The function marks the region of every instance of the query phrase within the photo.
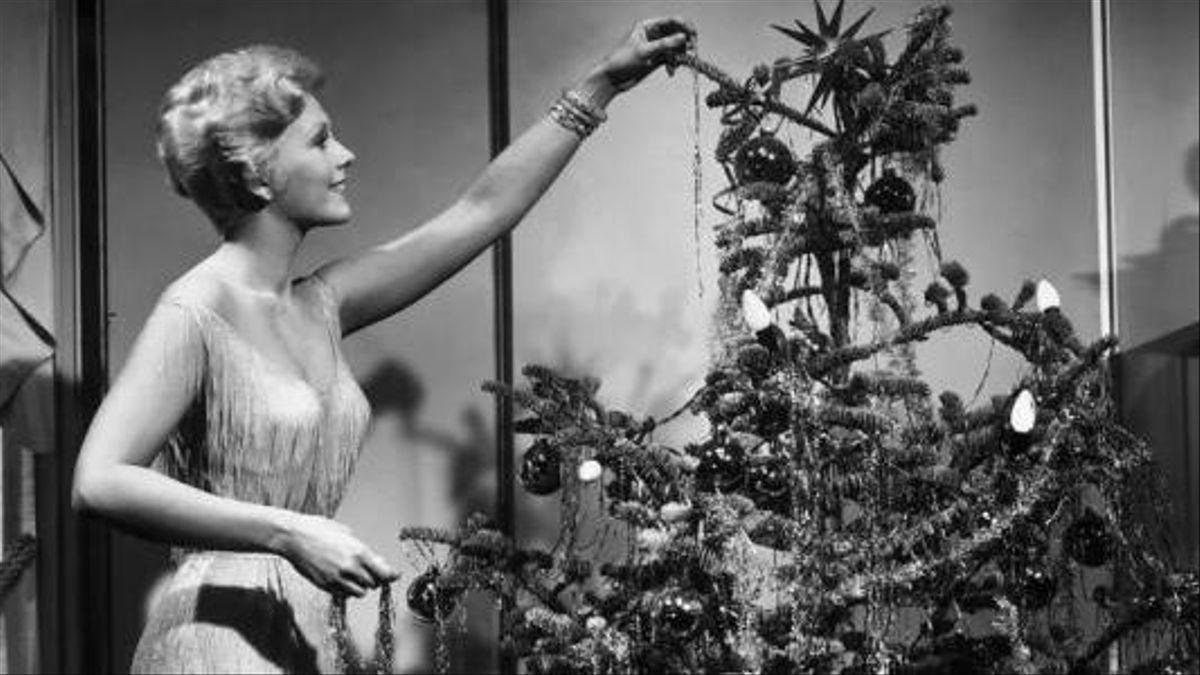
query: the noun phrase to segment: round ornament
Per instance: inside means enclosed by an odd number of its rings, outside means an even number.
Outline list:
[[[1092,509],[1088,509],[1079,518],[1068,527],[1063,536],[1063,546],[1068,556],[1082,566],[1097,567],[1107,564],[1113,549],[1113,539],[1103,518]]]
[[[734,442],[704,447],[700,452],[699,457],[700,463],[697,473],[701,489],[728,492],[736,489],[741,485],[745,475],[746,459],[744,450]]]
[[[787,145],[770,134],[762,134],[745,143],[738,152],[735,158],[735,174],[742,185],[753,183],[766,182],[781,185],[786,184],[796,172],[796,163]]]
[[[550,494],[558,490],[561,485],[561,454],[558,449],[545,440],[537,440],[524,454],[520,475],[520,480],[527,491],[532,494],[541,496]]]
[[[772,392],[760,397],[757,421],[759,434],[766,437],[772,437],[782,433],[791,428],[792,418],[792,402],[787,394],[780,392]]]
[[[882,176],[869,186],[865,194],[865,204],[878,208],[881,213],[888,214],[910,212],[914,210],[916,200],[914,191],[910,184],[892,169],[885,169]]]
[[[749,466],[746,472],[746,476],[752,498],[760,505],[777,505],[788,500],[790,489],[790,473],[787,460],[781,457],[772,457],[763,461],[757,461]]]
[[[704,609],[702,600],[698,594],[690,591],[674,590],[668,592],[659,600],[656,618],[659,629],[676,638],[688,638],[695,632],[699,625]]]
[[[454,600],[453,595],[436,587],[441,572],[435,567],[426,571],[413,580],[407,591],[407,605],[412,614],[422,622],[432,623],[440,616],[444,617],[450,614],[454,608]]]
[[[1048,607],[1051,603],[1057,591],[1057,583],[1054,577],[1045,570],[1034,567],[1025,567],[1016,571],[1012,580],[1016,587],[1012,590],[1012,594],[1022,606],[1028,609],[1038,610]]]

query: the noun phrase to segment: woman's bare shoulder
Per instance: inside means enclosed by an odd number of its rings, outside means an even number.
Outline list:
[[[230,301],[228,288],[205,260],[197,264],[169,283],[159,297],[160,302],[168,302],[190,306],[196,306],[220,313],[225,309]]]

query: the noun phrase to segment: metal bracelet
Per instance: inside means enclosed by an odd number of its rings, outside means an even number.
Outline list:
[[[599,123],[574,109],[561,99],[550,107],[549,114],[550,118],[562,127],[574,133],[581,139],[586,139],[597,127]]]

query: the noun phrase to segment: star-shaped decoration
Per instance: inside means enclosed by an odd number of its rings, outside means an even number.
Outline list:
[[[799,20],[794,21],[796,28],[776,25],[771,26],[803,44],[806,50],[799,59],[783,59],[775,63],[776,69],[786,79],[819,72],[820,77],[805,114],[817,105],[823,104],[840,85],[844,85],[855,69],[873,71],[885,66],[879,39],[891,31],[881,31],[856,40],[856,36],[873,13],[875,8],[870,9],[842,31],[844,0],[839,0],[831,16],[827,16],[819,0],[814,0],[817,16],[817,27],[815,31]]]

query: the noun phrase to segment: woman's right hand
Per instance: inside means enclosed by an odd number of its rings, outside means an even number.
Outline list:
[[[361,597],[370,589],[395,580],[399,576],[381,556],[374,552],[354,535],[349,527],[328,518],[304,514],[289,514],[280,540],[275,548],[304,576],[317,586],[334,595],[350,595]]]

